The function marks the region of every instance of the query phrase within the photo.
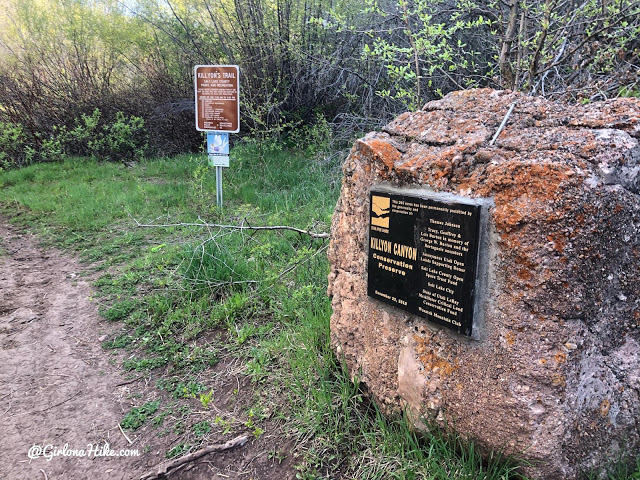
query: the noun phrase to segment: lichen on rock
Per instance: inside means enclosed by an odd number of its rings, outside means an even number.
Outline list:
[[[448,422],[486,451],[504,447],[506,452],[527,458],[534,466],[527,472],[539,478],[575,478],[579,471],[606,464],[622,450],[640,450],[640,118],[640,100],[622,99],[588,105],[570,106],[506,91],[484,89],[455,92],[427,105],[419,112],[403,114],[381,130],[358,140],[345,163],[342,191],[334,214],[329,255],[331,266],[329,291],[333,305],[331,332],[333,346],[385,410],[409,407],[415,412]],[[367,256],[370,188],[382,183],[494,200],[490,210],[491,246],[484,254],[490,257],[488,288],[482,306],[487,330],[481,340],[472,340],[367,297]],[[492,146],[490,141],[513,101],[516,105],[506,127]]]

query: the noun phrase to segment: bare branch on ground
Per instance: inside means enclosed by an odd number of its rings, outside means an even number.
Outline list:
[[[249,435],[241,435],[223,444],[211,445],[169,462],[165,463],[159,465],[151,471],[143,475],[139,480],[152,480],[164,478],[177,469],[181,468],[188,464],[210,453],[217,453],[240,447],[246,444],[249,438]]]

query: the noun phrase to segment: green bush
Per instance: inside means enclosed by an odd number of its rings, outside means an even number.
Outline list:
[[[115,119],[112,123],[104,123],[100,109],[95,109],[91,115],[82,114],[80,118],[76,119],[74,129],[67,131],[60,130],[67,153],[90,156],[101,160],[124,161],[141,159],[145,154],[147,149],[146,132],[143,119],[132,115],[127,117],[123,112],[117,112]]]
[[[23,166],[27,163],[26,160],[25,150],[26,136],[22,125],[10,122],[0,122],[0,170]]]
[[[67,131],[63,129],[61,133],[65,147],[65,151],[70,154],[85,156],[92,156],[92,144],[99,133],[98,126],[101,117],[101,113],[99,109],[95,109],[91,115],[82,114],[80,118],[76,118],[74,122],[74,129]]]
[[[120,423],[122,428],[132,430],[136,430],[142,426],[146,422],[147,418],[156,413],[159,407],[159,401],[151,401],[153,402],[148,402],[139,407],[133,407]]]
[[[0,122],[0,170],[22,167],[33,163],[58,161],[64,159],[66,155],[90,156],[100,160],[121,161],[139,160],[146,154],[148,146],[144,120],[140,117],[126,115],[118,111],[112,123],[105,122],[99,109],[95,109],[90,115],[83,114],[75,120],[73,128],[69,129],[64,126],[53,126],[50,133],[35,132],[35,135],[28,136],[23,126],[12,122]]]
[[[38,153],[39,161],[61,161],[64,157],[64,149],[63,144],[64,138],[62,134],[58,134],[58,129],[54,127],[53,134],[47,137],[38,135],[40,145],[40,149]]]
[[[124,113],[118,112],[116,115],[116,120],[111,124],[105,127],[106,132],[105,136],[105,140],[107,155],[119,160],[124,159],[139,159],[144,156],[147,148],[146,133],[144,126],[144,120],[140,117],[132,116],[126,117]]]
[[[299,128],[292,131],[288,138],[288,142],[292,148],[296,148],[303,151],[306,156],[313,157],[320,153],[329,151],[331,147],[332,135],[332,131],[331,126],[323,115],[317,113],[314,122]]]

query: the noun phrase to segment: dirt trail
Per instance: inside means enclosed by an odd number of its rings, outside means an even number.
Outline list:
[[[110,326],[100,322],[95,304],[90,301],[91,292],[88,280],[80,276],[81,268],[75,260],[63,254],[43,251],[32,236],[22,235],[4,219],[0,218],[0,386],[0,430],[2,437],[0,452],[0,479],[81,479],[94,478],[127,479],[136,477],[163,458],[154,452],[145,453],[142,445],[129,445],[117,425],[130,406],[118,384],[125,381],[119,368],[110,364],[98,341]],[[42,453],[52,454],[56,448],[64,451],[65,443],[70,449],[84,449],[87,457],[59,455],[49,460],[43,457],[30,459],[29,452],[38,453],[32,446],[53,446]],[[88,450],[89,445],[104,449],[106,442],[113,451],[124,449],[139,449],[139,456],[119,457],[98,456]]]
[[[102,350],[101,341],[118,333],[119,325],[101,320],[91,296],[90,280],[82,273],[87,271],[71,256],[41,247],[34,236],[21,233],[0,215],[0,480],[39,479],[135,479],[166,460],[164,454],[177,440],[175,435],[160,436],[151,428],[142,428],[126,437],[117,426],[132,406],[144,403],[149,395],[157,395],[152,378],[141,375],[133,381],[125,379],[119,366],[122,359]],[[279,427],[269,424],[269,432],[238,449],[205,457],[169,477],[182,480],[199,480],[219,477],[234,480],[292,480],[295,476],[290,441],[282,436]],[[227,402],[222,393],[242,384],[233,371],[234,357],[229,357],[230,364],[220,363],[207,374],[219,395],[215,400],[223,409]],[[268,452],[288,452],[285,460],[275,458]],[[209,419],[221,410],[217,407],[211,412],[197,412]],[[224,443],[229,437],[211,438],[212,443]],[[106,457],[107,450],[118,455]]]

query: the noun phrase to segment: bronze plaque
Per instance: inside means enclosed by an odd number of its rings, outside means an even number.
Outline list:
[[[197,65],[194,71],[196,115],[196,129],[200,131],[207,131],[237,133],[239,129],[239,67],[234,65]]]
[[[371,204],[368,267],[368,295],[389,304],[468,336],[472,333],[479,239],[479,227],[481,206],[472,200],[463,203],[449,198],[442,199],[400,194],[382,191],[371,191]]]

